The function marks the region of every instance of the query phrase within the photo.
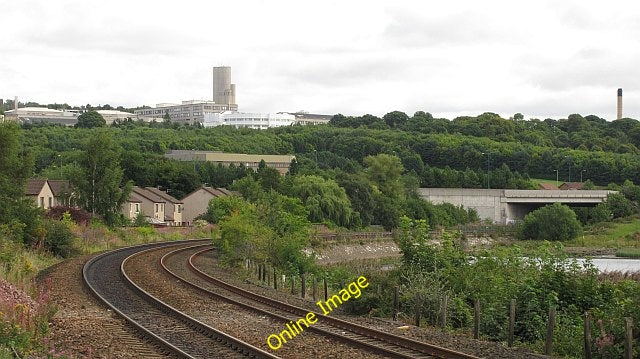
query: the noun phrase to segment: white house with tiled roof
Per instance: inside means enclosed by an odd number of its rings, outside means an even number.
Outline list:
[[[46,209],[57,206],[70,206],[73,201],[73,192],[69,181],[63,180],[32,179],[28,179],[26,184],[25,195],[33,200],[36,205],[41,208]]]

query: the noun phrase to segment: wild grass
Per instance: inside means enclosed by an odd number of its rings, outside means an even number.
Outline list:
[[[617,256],[615,257],[632,258],[640,258],[640,248],[622,248],[624,249],[618,249],[615,254]]]
[[[599,224],[585,228],[585,235],[570,241],[565,242],[565,246],[570,246],[616,248],[640,248],[640,216],[636,215],[604,224]]]

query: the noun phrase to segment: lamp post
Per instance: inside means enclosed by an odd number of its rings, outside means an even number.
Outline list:
[[[490,189],[490,155],[487,151],[487,153],[482,152],[482,155],[487,155],[487,189]]]
[[[559,185],[559,173],[558,169],[555,169],[554,171],[556,174],[556,187],[560,186]]]
[[[587,171],[584,169],[582,169],[580,173],[580,181],[582,184],[583,180],[583,173]]]

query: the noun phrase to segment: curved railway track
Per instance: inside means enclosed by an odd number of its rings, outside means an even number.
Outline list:
[[[89,260],[83,268],[83,279],[95,296],[123,318],[146,337],[154,341],[163,348],[166,354],[188,358],[278,358],[271,354],[208,326],[184,314],[149,294],[131,281],[123,269],[126,262],[131,258],[159,248],[183,245],[192,241],[147,244],[120,249],[104,253]]]
[[[198,245],[174,250],[164,255],[160,261],[161,267],[174,277],[208,295],[240,306],[247,309],[281,320],[285,323],[291,320],[306,316],[309,310],[254,293],[217,279],[198,269],[194,264],[194,259],[211,249],[208,245]],[[436,358],[459,359],[476,359],[477,357],[427,343],[414,340],[369,328],[336,318],[315,313],[320,320],[309,328],[305,328],[351,345],[363,348],[377,354],[395,358]],[[175,265],[189,268],[181,274],[175,269],[169,268]],[[211,290],[211,286],[217,287],[218,291]],[[196,282],[206,283],[206,287]]]

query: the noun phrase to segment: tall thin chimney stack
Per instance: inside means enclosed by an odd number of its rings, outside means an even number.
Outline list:
[[[18,104],[18,96],[15,96],[14,99],[14,107],[15,113],[17,116]]]
[[[618,120],[622,118],[622,88],[619,88],[617,91],[617,118]]]

